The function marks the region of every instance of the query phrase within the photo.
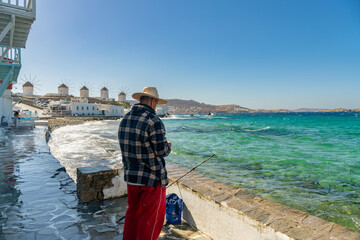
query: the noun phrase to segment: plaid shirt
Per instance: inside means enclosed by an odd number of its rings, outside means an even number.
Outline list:
[[[171,150],[165,136],[166,133],[165,128],[160,118],[155,115],[155,110],[145,104],[136,104],[131,110],[130,112],[125,115],[120,124],[118,134],[119,142],[122,153],[122,160],[124,164],[124,180],[129,183],[141,184],[154,187],[157,187],[158,182],[161,181],[162,188],[168,184],[167,172],[165,166],[165,162],[164,157],[168,156]]]

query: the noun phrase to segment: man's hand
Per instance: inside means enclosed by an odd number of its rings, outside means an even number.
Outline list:
[[[171,141],[167,141],[169,146],[170,146],[171,149],[172,146]]]

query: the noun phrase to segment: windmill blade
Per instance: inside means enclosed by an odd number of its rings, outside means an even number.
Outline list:
[[[35,83],[37,83],[41,80],[39,79],[35,80],[37,76],[36,74],[32,81]]]

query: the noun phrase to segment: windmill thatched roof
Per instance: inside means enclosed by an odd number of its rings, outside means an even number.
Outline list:
[[[79,90],[90,90],[85,86],[84,86]]]
[[[107,91],[109,90],[105,87],[104,87],[100,90],[103,91]]]
[[[120,92],[119,95],[127,95],[123,92]]]
[[[61,84],[58,88],[64,88],[68,89],[68,88],[65,84]]]
[[[33,84],[28,81],[22,86],[25,87],[33,87]]]

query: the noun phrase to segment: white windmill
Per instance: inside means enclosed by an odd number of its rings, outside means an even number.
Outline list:
[[[71,94],[71,84],[69,80],[65,79],[66,80],[62,80],[60,84],[58,84],[58,95],[61,96],[70,96]]]
[[[80,89],[80,98],[89,98],[89,94],[91,86],[92,85],[88,82],[84,82],[83,84],[82,82],[82,87]]]
[[[28,76],[24,75],[24,78],[20,78],[21,82],[23,83],[22,85],[23,91],[22,95],[23,97],[27,97],[36,96],[35,94],[37,94],[36,90],[40,91],[40,88],[37,86],[40,86],[39,82],[40,80],[35,78],[37,77],[36,74],[33,78],[30,73]]]
[[[118,98],[118,102],[126,102],[126,97],[129,93],[130,92],[128,88],[124,87],[121,87],[119,91]]]

